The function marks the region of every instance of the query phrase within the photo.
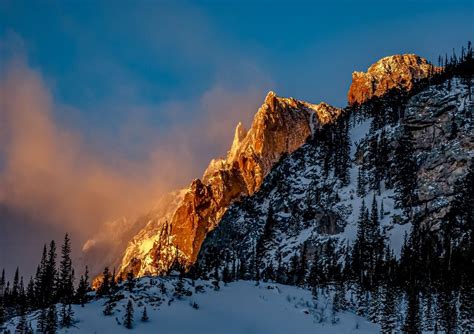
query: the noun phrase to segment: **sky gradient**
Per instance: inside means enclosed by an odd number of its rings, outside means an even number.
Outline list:
[[[415,53],[436,63],[438,55],[458,49],[474,36],[474,1],[322,1],[304,2],[196,1],[192,2],[130,1],[36,1],[0,0],[0,85],[2,96],[0,117],[0,162],[0,221],[4,226],[0,266],[18,263],[27,266],[29,252],[36,252],[47,236],[56,237],[69,230],[79,246],[97,231],[100,221],[137,213],[149,207],[160,193],[188,183],[191,178],[200,176],[211,158],[224,154],[232,139],[234,126],[242,120],[247,126],[268,91],[317,103],[323,100],[340,107],[345,106],[352,71],[365,71],[369,65],[384,56],[402,53]],[[31,250],[18,247],[18,231],[41,232],[41,237],[31,238]],[[2,212],[11,219],[1,221]]]

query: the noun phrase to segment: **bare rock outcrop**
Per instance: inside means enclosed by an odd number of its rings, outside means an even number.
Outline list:
[[[395,55],[382,58],[368,68],[367,72],[353,72],[352,77],[352,82],[348,94],[348,105],[361,104],[375,96],[381,96],[390,89],[397,88],[411,90],[415,81],[429,77],[435,72],[440,70],[440,68],[432,65],[425,59],[413,54],[406,54],[402,55]]]
[[[130,242],[123,257],[120,269],[121,274],[132,270],[135,275],[159,274],[167,271],[177,258],[181,264],[189,265],[195,261],[201,246],[208,232],[214,229],[229,206],[243,196],[251,195],[260,187],[264,178],[283,154],[293,152],[302,145],[315,129],[336,119],[343,110],[325,104],[312,104],[291,98],[282,98],[270,91],[254,118],[252,125],[247,132],[240,122],[236,128],[233,144],[225,158],[212,160],[201,179],[194,180],[189,187],[178,192],[179,199],[170,211],[152,219],[148,223]]]

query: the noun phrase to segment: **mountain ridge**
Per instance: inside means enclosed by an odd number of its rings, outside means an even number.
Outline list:
[[[320,127],[332,122],[343,114],[343,110],[324,103],[314,104],[290,98],[280,98],[271,90],[256,114],[251,128],[247,132],[240,122],[236,128],[232,145],[225,158],[214,159],[210,162],[201,179],[194,179],[189,187],[178,191],[180,198],[176,198],[174,206],[150,219],[128,244],[123,254],[119,271],[122,275],[130,271],[138,275],[165,273],[176,259],[188,266],[194,262],[207,233],[216,226],[229,205],[245,196],[250,196],[258,189],[264,178],[281,156],[292,152],[303,145],[315,130],[315,126]],[[348,94],[348,104],[352,105],[362,101],[362,103],[379,96],[394,88],[410,91],[416,81],[425,78],[437,70],[425,60],[415,55],[396,55],[383,58],[369,67],[367,74],[356,72]],[[371,91],[366,91],[367,76],[370,80]],[[295,110],[302,111],[295,114]]]

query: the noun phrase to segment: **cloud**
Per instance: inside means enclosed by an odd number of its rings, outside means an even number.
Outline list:
[[[68,114],[82,114],[76,108],[55,103],[50,87],[42,74],[27,64],[26,56],[17,54],[4,67],[0,77],[0,205],[28,216],[28,229],[36,222],[42,229],[69,232],[80,245],[89,239],[87,247],[116,242],[105,231],[123,228],[123,232],[128,231],[120,217],[128,217],[130,223],[139,215],[147,212],[162,194],[174,188],[187,185],[193,177],[200,177],[211,158],[225,154],[231,143],[234,128],[239,120],[249,124],[264,94],[263,88],[255,86],[242,89],[231,89],[224,83],[217,83],[196,99],[169,101],[155,105],[125,105],[129,110],[128,117],[118,130],[114,139],[105,140],[98,134],[89,138],[72,126],[59,121],[57,115],[62,119],[68,119]],[[158,132],[147,120],[150,111],[155,109],[166,110],[168,125],[166,129]],[[16,220],[17,230],[9,228],[10,238],[26,240],[35,238]],[[130,147],[125,151],[115,148],[126,142]],[[128,238],[130,235],[117,233],[116,238]],[[134,157],[134,149],[142,151]],[[8,254],[8,248],[3,253]]]

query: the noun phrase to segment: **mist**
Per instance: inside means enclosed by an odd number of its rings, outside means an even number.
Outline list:
[[[166,108],[171,121],[166,130],[155,131],[152,125],[139,118],[134,119],[132,109],[128,121],[120,127],[117,135],[104,141],[102,136],[88,138],[72,124],[59,123],[57,115],[64,119],[73,108],[56,103],[51,90],[42,74],[27,63],[26,56],[17,56],[10,60],[0,74],[0,208],[4,208],[0,220],[2,225],[0,267],[5,267],[11,272],[17,264],[28,266],[21,271],[31,274],[38,259],[42,244],[53,238],[59,239],[66,231],[72,236],[76,258],[80,258],[80,250],[87,240],[97,242],[114,242],[113,238],[103,232],[104,226],[125,217],[130,221],[149,210],[162,194],[188,184],[192,178],[200,177],[210,159],[225,154],[231,143],[234,128],[239,120],[249,124],[264,96],[261,88],[253,87],[243,90],[228,90],[218,83],[197,99],[179,101],[173,100],[150,108]],[[124,153],[117,146],[139,136],[139,143],[147,144],[135,147],[137,154],[133,154],[134,146],[129,144]],[[189,116],[189,110],[195,111],[195,115]],[[181,120],[184,115],[190,119]]]

